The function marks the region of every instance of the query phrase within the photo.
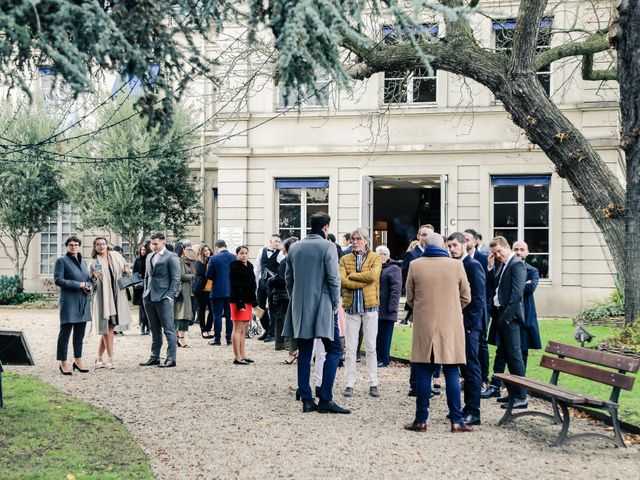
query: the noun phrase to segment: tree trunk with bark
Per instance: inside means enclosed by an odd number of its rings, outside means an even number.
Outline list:
[[[621,145],[625,153],[627,179],[625,221],[625,245],[626,259],[624,268],[625,324],[630,326],[640,318],[640,0],[622,0],[618,6],[620,31],[617,39],[618,63],[618,78],[620,86],[622,127],[622,136]]]

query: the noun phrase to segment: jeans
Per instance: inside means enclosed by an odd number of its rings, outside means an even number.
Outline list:
[[[416,375],[415,371],[413,367],[413,363],[411,363],[410,368],[410,378],[409,382],[411,391],[416,389]],[[434,367],[432,373],[432,378],[434,378],[440,379],[441,369],[442,368],[440,364],[434,364]]]
[[[395,322],[386,320],[379,320],[378,325],[377,344],[376,348],[378,361],[386,366],[390,363],[390,349],[392,341],[393,331]]]
[[[57,344],[57,355],[56,359],[59,361],[67,361],[68,345],[71,334],[73,330],[73,342],[74,358],[82,358],[83,343],[86,327],[86,322],[80,323],[69,323],[61,324]]]
[[[159,359],[163,341],[162,337],[163,330],[167,341],[167,351],[166,360],[175,362],[177,350],[177,335],[174,323],[174,303],[166,298],[156,302],[151,301],[148,296],[144,300],[146,311],[152,336],[151,354],[151,358],[155,359]]]
[[[431,392],[431,381],[436,365],[432,363],[412,363],[412,368],[415,372],[417,396],[416,401],[416,412],[415,423],[426,423],[429,415],[429,408]],[[446,394],[450,420],[452,424],[462,424],[462,416],[460,394],[459,365],[442,365],[444,371],[446,386]]]
[[[468,414],[476,416],[480,416],[480,395],[482,387],[481,368],[480,366],[479,355],[480,340],[482,332],[478,330],[473,330],[469,331],[465,331],[465,342],[466,364],[461,370],[464,381],[464,414]]]
[[[331,401],[333,397],[332,391],[338,366],[342,352],[340,341],[337,319],[337,314],[334,317],[334,339],[323,338],[321,339],[326,351],[326,357],[323,370],[321,387],[320,392],[320,400],[327,402]],[[313,400],[313,394],[310,385],[310,377],[311,361],[315,339],[297,339],[298,347],[298,362],[297,366],[298,384],[298,388],[302,399],[307,400]]]
[[[225,316],[225,336],[227,343],[231,343],[231,337],[233,329],[233,323],[231,318],[229,298],[225,297],[223,298],[211,298],[211,307],[213,312],[214,322],[214,341],[219,342],[221,338],[222,330],[222,317]]]
[[[377,369],[376,341],[378,329],[378,311],[354,314],[346,313],[346,333],[345,337],[347,354],[345,360],[345,387],[353,387],[356,380],[356,355],[360,326],[363,326],[365,342],[366,360],[366,364],[369,380],[369,386],[378,386]]]

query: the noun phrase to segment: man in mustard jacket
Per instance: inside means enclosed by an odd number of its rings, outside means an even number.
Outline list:
[[[343,305],[346,316],[346,326],[345,389],[343,395],[350,398],[353,394],[353,389],[356,379],[356,357],[359,331],[362,323],[366,346],[366,364],[369,380],[369,394],[373,397],[379,397],[377,373],[377,365],[376,342],[378,326],[378,317],[380,278],[382,266],[382,260],[380,256],[369,249],[369,239],[367,233],[362,229],[358,228],[351,233],[351,240],[353,248],[352,252],[342,257],[340,261],[340,271]]]

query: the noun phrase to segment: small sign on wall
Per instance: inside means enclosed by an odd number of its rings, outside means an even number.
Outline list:
[[[234,252],[237,247],[244,244],[244,232],[243,227],[221,226],[219,233],[218,238],[224,240],[227,244],[229,251]]]

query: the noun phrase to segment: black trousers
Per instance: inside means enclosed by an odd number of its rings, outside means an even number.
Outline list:
[[[61,324],[57,344],[57,361],[67,361],[68,347],[69,340],[73,330],[73,342],[74,358],[82,358],[83,343],[86,327],[86,322],[80,323],[71,323]]]
[[[520,329],[519,324],[513,320],[507,321],[502,320],[497,326],[497,331],[499,339],[497,354],[503,356],[511,374],[521,376],[525,376],[525,368],[521,348]],[[510,386],[508,388],[510,396],[514,396],[516,400],[522,400],[526,399],[526,389],[523,388]]]
[[[268,294],[266,286],[261,279],[257,291],[257,302],[259,307],[265,311],[260,321],[263,328],[266,333],[270,332],[269,331],[270,321],[270,313],[268,307],[267,309]]]
[[[141,333],[149,333],[149,324],[144,306],[144,302],[141,301],[139,307],[139,322]]]
[[[196,294],[197,304],[197,317],[201,331],[202,333],[207,332],[211,332],[213,328],[213,315],[209,298],[210,292],[203,291]]]

